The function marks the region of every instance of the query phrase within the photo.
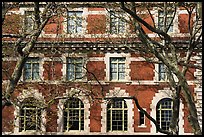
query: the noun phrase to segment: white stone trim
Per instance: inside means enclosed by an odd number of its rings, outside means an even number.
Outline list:
[[[91,57],[87,60],[90,61],[104,61],[104,57]]]
[[[31,97],[33,97],[41,103],[42,103],[42,108],[45,104],[44,105],[45,101],[44,96],[40,93],[38,89],[29,88],[28,86],[28,89],[24,89],[21,94],[17,97],[18,101],[19,102],[15,105],[14,118],[15,116],[14,125],[14,133],[17,134],[38,134],[46,132],[46,126],[45,128],[46,122],[46,112],[45,108],[44,111],[43,109],[41,114],[42,119],[41,126],[41,131],[25,131],[19,132],[19,116],[18,118],[20,108],[19,107],[18,105],[22,105],[20,103],[25,99]]]
[[[110,58],[113,57],[123,57],[127,58],[125,60],[125,74],[126,72],[125,76],[125,80],[118,81],[118,82],[129,81],[131,80],[130,75],[130,70],[131,72],[130,67],[130,55],[131,57],[130,53],[106,53],[104,59],[106,65],[106,69],[104,70],[106,73],[105,81],[110,81]]]
[[[123,131],[119,132],[121,131],[107,132],[107,105],[108,101],[107,100],[103,100],[103,103],[101,105],[102,110],[101,113],[101,118],[102,116],[101,123],[102,127],[101,128],[101,132],[102,134],[106,133],[111,134],[130,134],[134,133],[134,110],[133,112],[134,105],[131,99],[123,99],[127,102],[126,103],[128,110],[128,125],[127,132]],[[106,92],[106,97],[129,97],[129,93],[125,93],[127,92],[119,87],[115,87],[112,91],[111,89],[107,94]]]
[[[157,104],[161,99],[168,98],[172,98],[172,92],[169,88],[165,88],[162,90],[158,90],[158,93],[156,93],[152,100],[152,103],[150,105],[151,110],[150,114],[155,120],[156,118],[156,108]],[[182,100],[180,104],[179,117],[179,134],[184,134],[184,121],[183,116],[184,118],[184,114],[183,110],[184,106],[182,102]],[[152,134],[162,134],[158,132],[158,133],[156,132],[156,128],[153,122],[151,121],[150,120],[151,127],[150,131]]]
[[[88,10],[88,13],[86,14],[93,15],[99,15],[97,14],[101,15],[105,15],[103,14],[107,15],[108,13],[108,12],[104,7],[104,10]]]
[[[57,132],[59,132],[59,134],[78,134],[78,133],[82,134],[86,134],[90,132],[90,126],[89,128],[90,122],[90,104],[89,99],[84,95],[86,94],[81,92],[83,92],[79,89],[71,88],[71,90],[66,90],[66,93],[63,93],[63,97],[65,97],[64,99],[60,99],[59,102],[58,107],[57,105],[58,109],[58,113],[57,111],[58,116],[57,123],[58,127],[57,125]],[[73,131],[63,132],[63,114],[64,102],[66,101],[66,97],[75,97],[80,99],[84,104],[84,131]],[[85,92],[87,91],[84,91]]]

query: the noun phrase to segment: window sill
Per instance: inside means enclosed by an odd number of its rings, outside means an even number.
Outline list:
[[[141,128],[146,128],[148,126],[144,125],[141,125],[137,127]]]
[[[105,83],[126,83],[128,85],[132,83],[132,81],[105,81]]]
[[[28,131],[24,131],[16,133],[16,134],[21,135],[41,135],[46,134],[46,132],[33,130],[26,130]]]
[[[18,82],[22,84],[25,83],[36,83],[43,82],[43,80],[22,80],[24,81],[20,81]]]

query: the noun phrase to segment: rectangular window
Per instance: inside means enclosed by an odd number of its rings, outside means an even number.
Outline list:
[[[143,112],[139,111],[139,126],[144,126],[145,124],[145,116]]]
[[[110,58],[110,80],[125,80],[125,58]]]
[[[122,14],[123,13],[117,14],[115,12],[111,11],[110,14],[110,33],[113,34],[120,34],[125,33],[125,23],[124,16],[121,16]]]
[[[36,80],[40,79],[39,72],[39,58],[29,58],[26,62],[24,68],[24,80]]]
[[[165,65],[161,63],[159,63],[159,67],[158,71],[159,77],[159,81],[165,81],[167,78],[166,74]]]
[[[69,11],[68,14],[68,23],[67,27],[68,31],[67,32],[71,34],[80,33],[82,33],[82,12],[80,11]]]
[[[34,26],[34,22],[33,11],[25,11],[25,18],[24,22],[25,28],[25,32],[29,33],[30,32],[32,31]]]
[[[169,26],[170,24],[170,27],[168,31],[169,32],[173,32],[173,23],[174,25],[173,21],[171,24],[171,22],[173,18],[173,11],[168,11],[166,17],[166,28],[167,26],[166,30]],[[158,28],[163,30],[164,28],[164,18],[165,20],[164,12],[163,11],[159,11],[158,14]]]
[[[83,78],[83,74],[82,76],[83,70],[83,59],[81,58],[67,58],[67,80],[79,80]]]

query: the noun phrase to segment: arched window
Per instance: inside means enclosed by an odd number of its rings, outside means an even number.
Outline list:
[[[32,130],[36,130],[36,131],[41,129],[41,121],[42,119],[40,105],[39,103],[35,98],[32,97],[24,99],[20,108],[19,119],[20,119],[19,122],[19,129],[20,133],[22,131]]]
[[[128,112],[127,106],[125,100],[116,100],[114,101],[110,101],[107,106],[107,131],[127,131],[127,129],[128,125],[127,127],[128,120],[127,116],[128,116],[127,112]]]
[[[160,126],[160,128],[164,130],[168,130],[169,128],[169,127],[171,120],[173,111],[172,107],[173,109],[173,103],[172,99],[168,98],[166,98],[161,100],[160,100],[157,105],[156,110],[156,118],[157,122]]]
[[[64,131],[77,130],[79,131],[84,130],[84,105],[82,101],[80,99],[76,98],[71,98],[67,100],[64,105],[63,115],[64,123]]]

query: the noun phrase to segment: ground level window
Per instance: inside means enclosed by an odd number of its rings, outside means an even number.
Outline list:
[[[110,101],[107,106],[107,131],[127,131],[127,126],[128,128],[127,124],[128,120],[127,115],[128,117],[127,111],[128,113],[127,106],[125,100],[117,100],[115,101]]]
[[[25,99],[22,103],[22,107],[21,105],[19,117],[20,118],[19,125],[19,131],[22,132],[20,131],[35,130],[40,130],[41,124],[41,110],[38,105],[36,100],[32,98],[29,98]]]
[[[171,120],[173,111],[172,106],[173,108],[173,103],[172,99],[168,98],[166,98],[161,100],[160,100],[157,105],[156,110],[156,118],[157,122],[160,126],[160,128],[164,130],[168,130],[169,128],[169,127]]]
[[[64,114],[63,112],[64,120],[64,131],[75,130],[80,130],[78,131],[84,130],[84,105],[82,101],[80,99],[76,98],[70,98],[72,99],[68,99],[65,104],[64,109]]]

